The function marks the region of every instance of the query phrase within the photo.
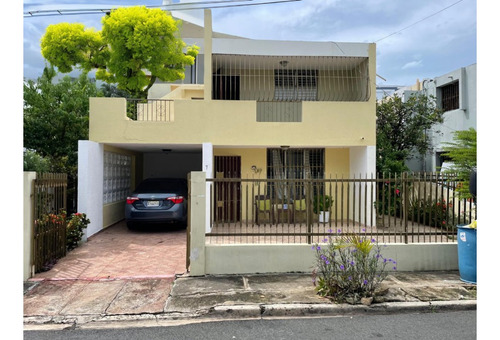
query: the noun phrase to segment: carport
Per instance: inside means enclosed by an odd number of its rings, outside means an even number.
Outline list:
[[[130,191],[134,189],[141,180],[152,177],[187,178],[188,173],[192,171],[206,171],[207,175],[211,176],[213,148],[210,143],[196,144],[143,144],[134,142],[128,143],[99,143],[91,141],[79,141],[78,170],[78,211],[86,213],[91,222],[86,231],[85,239],[106,228],[123,220],[125,199]]]

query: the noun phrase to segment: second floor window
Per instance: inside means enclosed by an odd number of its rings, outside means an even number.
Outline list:
[[[289,101],[313,101],[317,100],[317,70],[275,70],[274,74],[275,82],[274,100]]]
[[[459,83],[458,81],[442,87],[441,88],[441,107],[445,112],[448,111],[459,109]]]

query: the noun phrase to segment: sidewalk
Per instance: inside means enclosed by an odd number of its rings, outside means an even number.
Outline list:
[[[397,272],[389,276],[382,284],[379,295],[370,306],[360,305],[336,304],[315,294],[310,274],[240,275],[232,275],[197,277],[182,276],[174,278],[112,279],[84,280],[47,280],[38,282],[24,294],[24,329],[41,325],[52,325],[96,327],[109,322],[128,321],[149,321],[154,324],[167,320],[200,320],[210,318],[258,318],[292,316],[339,315],[362,313],[394,313],[476,309],[476,286],[460,281],[458,272]]]

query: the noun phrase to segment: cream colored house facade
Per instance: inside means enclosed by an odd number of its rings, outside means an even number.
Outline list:
[[[157,84],[150,91],[150,98],[160,100],[140,105],[134,118],[127,117],[127,101],[123,98],[90,98],[90,132],[88,141],[79,141],[79,165],[78,210],[87,213],[91,222],[86,234],[89,236],[123,219],[126,194],[141,180],[148,177],[186,177],[190,171],[205,171],[207,178],[227,176],[217,163],[229,164],[236,159],[237,176],[244,178],[271,178],[277,155],[294,154],[297,164],[287,163],[296,169],[311,161],[316,168],[316,176],[330,177],[368,176],[375,174],[376,116],[375,60],[376,54],[375,44],[357,43],[270,41],[245,39],[212,32],[211,12],[206,10],[204,30],[188,23],[184,24],[183,38],[187,44],[195,44],[200,47],[200,53],[194,66],[186,71],[186,80],[177,84]]]

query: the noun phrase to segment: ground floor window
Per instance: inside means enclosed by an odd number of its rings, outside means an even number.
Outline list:
[[[267,151],[267,177],[270,179],[276,179],[277,181],[271,184],[269,190],[271,196],[280,199],[296,199],[305,195],[305,189],[304,182],[296,180],[305,179],[320,179],[324,178],[324,149],[316,148],[312,149],[278,148],[269,148]]]
[[[127,195],[130,190],[131,182],[131,167],[132,161],[131,156],[105,151],[104,154],[104,170],[103,197],[103,203],[106,204],[126,199]]]

